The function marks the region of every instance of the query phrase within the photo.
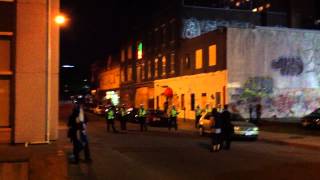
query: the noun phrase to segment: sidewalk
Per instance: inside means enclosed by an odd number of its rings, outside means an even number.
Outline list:
[[[309,130],[299,129],[299,127],[295,125],[288,125],[290,126],[282,125],[286,127],[281,128],[281,123],[277,124],[273,124],[271,128],[267,126],[264,126],[260,127],[260,132],[258,140],[264,142],[284,145],[288,145],[296,147],[311,149],[316,150],[320,150],[320,138],[319,134],[320,132],[314,131],[310,131],[309,133]],[[179,130],[191,133],[197,133],[197,129],[194,128],[194,122],[189,120],[183,121],[185,120],[179,119],[178,123],[179,125]]]

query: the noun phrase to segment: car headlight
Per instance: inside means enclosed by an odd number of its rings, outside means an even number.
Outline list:
[[[234,131],[240,131],[242,129],[238,126],[234,126]]]
[[[253,130],[254,131],[259,131],[259,128],[258,127],[254,127]]]

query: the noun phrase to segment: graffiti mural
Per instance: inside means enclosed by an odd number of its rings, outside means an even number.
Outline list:
[[[249,117],[249,105],[262,104],[262,118],[269,118],[275,117],[284,118],[300,117],[320,107],[320,31],[291,30],[284,28],[267,28],[259,27],[254,29],[229,28],[227,36],[233,38],[227,38],[228,84],[238,86],[228,86],[229,103],[234,104],[244,117]]]

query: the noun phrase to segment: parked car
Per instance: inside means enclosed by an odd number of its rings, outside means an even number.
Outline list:
[[[302,117],[300,122],[301,122],[302,127],[307,128],[319,128],[320,126],[320,108],[317,109],[311,113],[303,117]]]
[[[168,121],[167,116],[165,112],[160,110],[148,110],[147,116],[146,119],[147,123],[151,126],[163,126],[167,127],[168,125]]]
[[[93,109],[93,113],[100,115],[104,115],[105,113],[106,107],[103,105],[99,105],[97,106]]]
[[[258,135],[259,135],[259,128],[255,125],[252,123],[248,122],[239,114],[235,113],[231,113],[231,124],[233,125],[234,131],[233,138],[238,138],[253,139],[257,139]],[[202,135],[205,133],[207,133],[209,134],[213,132],[213,128],[212,128],[214,121],[214,117],[210,114],[212,113],[204,113],[200,119],[199,124],[199,134]]]

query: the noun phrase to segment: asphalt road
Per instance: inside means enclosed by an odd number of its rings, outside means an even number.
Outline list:
[[[287,180],[304,179],[320,179],[319,175],[320,159],[320,152],[287,146],[271,144],[257,141],[253,142],[239,141],[233,142],[231,150],[214,153],[209,151],[210,140],[206,137],[200,137],[194,134],[186,134],[182,132],[167,131],[167,129],[155,128],[149,128],[149,132],[138,132],[139,126],[135,124],[130,124],[128,132],[112,133],[106,133],[105,123],[102,119],[90,115],[89,133],[91,153],[93,161],[90,165],[83,162],[78,165],[70,164],[68,171],[71,179],[83,179],[120,180],[124,179],[151,180],[199,179],[222,180],[258,180],[263,179]],[[71,153],[71,146],[66,140],[59,141],[64,147],[65,151]],[[61,130],[62,137],[65,136],[65,130]]]

